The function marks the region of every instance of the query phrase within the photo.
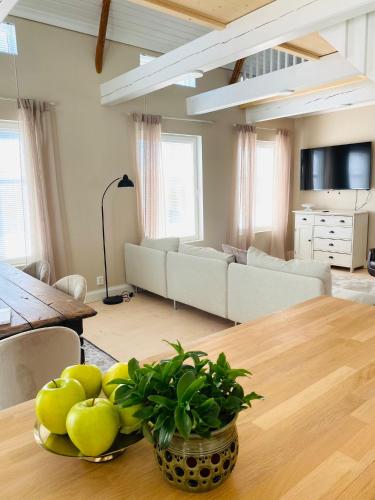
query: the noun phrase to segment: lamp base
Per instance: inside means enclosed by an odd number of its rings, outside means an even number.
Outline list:
[[[123,297],[120,295],[116,295],[114,296],[106,297],[103,299],[103,303],[109,305],[118,304],[123,302]]]

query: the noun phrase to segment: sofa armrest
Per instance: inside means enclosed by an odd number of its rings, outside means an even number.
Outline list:
[[[324,284],[320,279],[244,265],[238,264],[230,264],[228,271],[228,318],[234,321],[242,323],[281,310],[285,309],[294,305],[324,294]]]
[[[166,258],[167,252],[137,245],[125,243],[125,261],[126,277],[127,283],[149,291],[167,298],[166,267]]]
[[[189,305],[222,317],[226,317],[227,313],[227,278],[228,264],[220,260],[199,257],[177,252],[168,252],[167,259],[167,283],[168,297],[179,302]]]

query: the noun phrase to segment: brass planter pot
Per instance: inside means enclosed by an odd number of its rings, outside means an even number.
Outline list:
[[[182,490],[192,492],[203,492],[211,490],[219,486],[228,478],[236,463],[238,452],[238,438],[235,418],[228,425],[212,433],[210,438],[203,438],[197,435],[191,435],[189,439],[185,440],[178,434],[174,435],[168,448],[163,450],[155,444],[155,455],[161,472],[168,483]]]

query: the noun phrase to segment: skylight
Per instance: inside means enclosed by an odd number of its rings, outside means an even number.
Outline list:
[[[17,55],[18,53],[17,47],[16,32],[15,27],[13,24],[2,22],[4,23],[0,23],[0,53],[3,53],[11,55]]]

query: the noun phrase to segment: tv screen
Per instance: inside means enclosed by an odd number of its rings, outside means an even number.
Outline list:
[[[372,142],[361,143],[308,149],[301,150],[301,190],[369,190],[371,186],[372,153]]]

